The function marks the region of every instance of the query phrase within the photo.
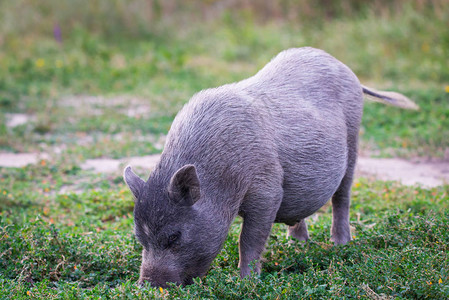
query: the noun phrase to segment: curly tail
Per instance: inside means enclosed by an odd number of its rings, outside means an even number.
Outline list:
[[[405,96],[401,94],[396,92],[384,91],[378,91],[374,89],[366,87],[362,85],[363,93],[371,100],[388,104],[406,109],[419,110],[419,106],[411,100]]]

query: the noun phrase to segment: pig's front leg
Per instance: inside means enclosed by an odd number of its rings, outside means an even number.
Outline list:
[[[282,199],[282,190],[274,198],[273,195],[269,196],[271,199],[261,196],[254,196],[246,200],[246,204],[242,211],[243,223],[239,241],[239,250],[240,258],[239,265],[241,277],[251,276],[252,273],[259,274],[261,266],[260,258],[263,251],[278,209]]]

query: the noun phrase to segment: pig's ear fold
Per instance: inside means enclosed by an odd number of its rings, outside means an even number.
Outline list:
[[[136,199],[137,199],[141,192],[144,186],[144,181],[133,172],[130,166],[127,166],[124,171],[124,179],[129,188]]]
[[[175,203],[181,206],[191,206],[195,203],[200,199],[200,182],[194,165],[185,165],[176,172],[171,179],[168,187],[168,191],[170,199]]]

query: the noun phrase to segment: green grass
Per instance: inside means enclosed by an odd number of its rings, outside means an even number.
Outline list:
[[[0,168],[0,299],[43,298],[169,298],[264,299],[372,298],[374,294],[403,298],[424,298],[443,299],[449,297],[449,234],[448,213],[449,185],[428,189],[401,186],[397,183],[360,179],[354,184],[351,217],[354,239],[349,245],[334,247],[330,241],[331,207],[321,208],[318,218],[309,220],[310,242],[304,245],[286,240],[284,225],[275,225],[267,247],[261,276],[243,280],[238,277],[238,235],[242,220],[237,219],[219,256],[215,259],[207,276],[196,280],[194,285],[163,290],[137,287],[141,247],[133,237],[132,197],[118,174],[95,174],[81,169],[81,164],[86,158],[103,157],[119,158],[160,152],[164,138],[176,113],[195,92],[251,76],[281,50],[291,47],[312,46],[324,49],[348,65],[367,86],[398,90],[416,101],[421,109],[417,111],[407,111],[377,103],[366,103],[361,131],[361,147],[364,152],[379,156],[426,157],[443,158],[449,146],[449,69],[447,63],[449,44],[448,11],[416,10],[405,4],[400,13],[376,13],[368,9],[355,9],[359,14],[326,18],[320,10],[311,18],[294,22],[277,21],[260,24],[249,12],[237,13],[231,10],[204,24],[162,18],[145,30],[139,18],[127,19],[124,1],[115,1],[109,14],[100,5],[84,8],[62,1],[52,6],[50,0],[40,7],[27,0],[0,3],[0,90],[0,151],[17,152],[40,151],[49,153],[51,158],[23,168]],[[85,10],[90,12],[78,23],[71,21],[62,24],[63,42],[59,43],[52,38],[52,22],[65,20],[68,7],[79,18]],[[12,128],[6,123],[15,112],[32,116],[29,123]],[[86,16],[97,15],[99,22]],[[109,16],[115,22],[105,22]]]
[[[237,239],[241,223],[239,218],[232,227],[224,248],[214,262],[208,275],[191,286],[162,291],[167,298],[261,298],[284,298],[367,297],[367,287],[376,293],[402,298],[446,298],[449,294],[449,265],[448,202],[449,186],[427,189],[405,187],[396,183],[362,180],[354,185],[351,218],[354,240],[346,246],[333,247],[330,241],[331,206],[321,209],[318,218],[309,220],[310,243],[303,245],[286,241],[284,225],[275,225],[268,244],[261,276],[248,280],[239,279],[237,266],[238,256]],[[76,298],[81,297],[114,297],[161,296],[160,290],[151,288],[139,289],[135,284],[138,278],[141,248],[132,235],[132,197],[119,178],[99,178],[95,175],[72,167],[58,169],[57,165],[49,164],[45,166],[2,170],[0,180],[5,188],[1,191],[0,252],[0,298],[26,297],[28,291],[33,298],[56,297]],[[83,178],[84,182],[91,185],[81,193],[55,194],[61,186],[71,183],[76,178]]]

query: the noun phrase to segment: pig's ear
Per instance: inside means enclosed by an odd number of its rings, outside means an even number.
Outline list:
[[[140,194],[145,182],[133,172],[130,166],[127,166],[124,171],[124,179],[126,183],[136,199],[137,199]]]
[[[197,202],[200,198],[200,182],[194,165],[185,165],[176,172],[171,179],[168,188],[169,196],[172,201],[177,204],[181,206],[190,206]]]

